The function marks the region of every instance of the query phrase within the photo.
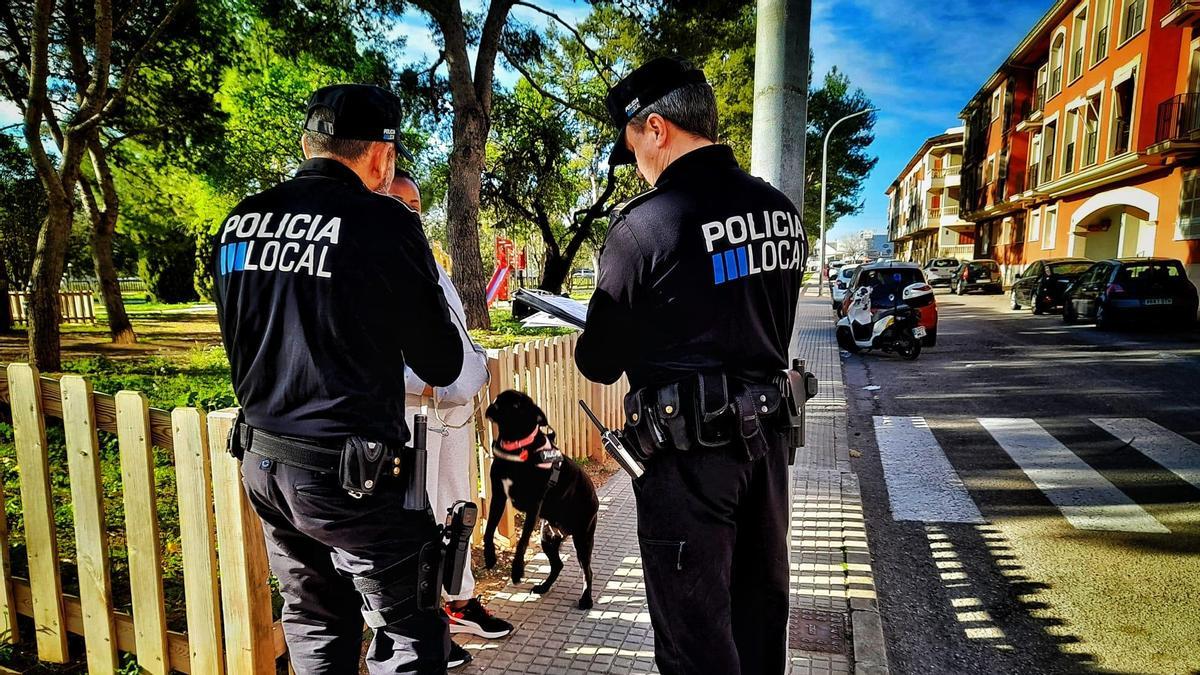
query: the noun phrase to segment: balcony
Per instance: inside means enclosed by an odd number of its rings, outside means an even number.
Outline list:
[[[1155,163],[1166,163],[1172,157],[1182,154],[1190,156],[1200,152],[1200,93],[1187,93],[1178,95],[1159,104],[1155,137],[1155,142],[1145,150],[1147,159]]]
[[[936,169],[932,171],[930,180],[927,191],[934,191],[956,186],[961,184],[960,166],[949,166]]]
[[[1161,26],[1165,28],[1170,27],[1181,27],[1185,28],[1200,23],[1200,1],[1192,0],[1172,0],[1169,10],[1161,21]]]

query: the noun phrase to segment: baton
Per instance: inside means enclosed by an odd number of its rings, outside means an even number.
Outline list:
[[[426,479],[427,465],[427,416],[423,414],[416,414],[414,418],[412,438],[412,447],[409,453],[411,459],[407,484],[405,491],[403,509],[413,511],[425,511],[428,507]]]

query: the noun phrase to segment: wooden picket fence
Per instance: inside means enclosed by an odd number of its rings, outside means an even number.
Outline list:
[[[244,493],[238,464],[224,449],[237,410],[229,409],[206,414],[194,408],[153,409],[140,392],[122,391],[113,396],[94,392],[84,377],[69,375],[59,380],[40,376],[29,364],[11,364],[0,375],[0,400],[11,407],[30,578],[15,578],[9,558],[9,539],[4,518],[0,518],[0,642],[18,641],[18,614],[32,618],[39,659],[58,664],[69,660],[67,634],[83,635],[89,673],[114,673],[118,666],[118,651],[132,653],[146,673],[274,674],[276,660],[286,652],[280,625],[273,621],[269,570],[261,526]],[[603,387],[586,381],[574,367],[575,336],[563,336],[490,352],[491,383],[477,401],[484,408],[500,391],[512,387],[528,392],[543,407],[555,428],[564,453],[576,459],[601,457],[598,437],[575,402],[584,399],[608,426],[620,426],[623,383]],[[176,479],[187,632],[168,631],[162,569],[162,548],[156,504],[154,447],[172,451]],[[98,430],[117,435],[132,611],[127,613],[114,606],[100,464]],[[48,417],[63,421],[80,595],[65,595],[54,515],[46,425]],[[476,425],[481,445],[473,463],[480,488],[477,501],[486,514],[492,431],[489,423]],[[511,507],[499,533],[510,540],[513,528]]]
[[[93,298],[90,291],[61,291],[59,295],[61,320],[65,323],[92,324],[96,323],[96,318]],[[28,323],[27,303],[30,294],[26,292],[9,292],[8,299],[10,314],[14,323]]]

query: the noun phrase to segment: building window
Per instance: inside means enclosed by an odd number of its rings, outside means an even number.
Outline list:
[[[1046,102],[1047,96],[1048,64],[1044,64],[1037,70],[1037,84],[1033,106],[1033,110],[1040,111],[1044,108]]]
[[[1121,42],[1123,43],[1129,40],[1134,36],[1141,32],[1144,26],[1145,12],[1145,0],[1123,0],[1122,11],[1122,20],[1123,24]]]
[[[996,176],[995,169],[995,159],[994,156],[988,158],[985,173],[985,185],[994,182]]]
[[[1076,131],[1078,114],[1077,109],[1068,112],[1065,119],[1064,126],[1064,145],[1062,174],[1064,175],[1072,173],[1074,169],[1074,163],[1076,155]]]
[[[1180,201],[1180,209],[1177,227],[1177,239],[1200,239],[1200,170],[1184,172]]]
[[[1001,93],[999,89],[992,93],[991,106],[991,120],[994,121],[1000,117],[1002,105]]]
[[[1042,250],[1054,249],[1057,237],[1057,207],[1046,210],[1044,225],[1044,237],[1042,241]]]
[[[1088,97],[1084,110],[1082,167],[1089,167],[1097,163],[1098,154],[1099,113],[1101,102],[1099,93]]]
[[[1112,14],[1112,0],[1097,0],[1097,11],[1095,20],[1093,24],[1093,52],[1092,64],[1094,65],[1106,58],[1110,36],[1110,26]]]
[[[1049,65],[1049,89],[1048,96],[1052,97],[1061,92],[1063,83],[1063,59],[1065,47],[1065,33],[1060,33],[1053,41],[1050,54]]]
[[[1056,121],[1045,125],[1042,143],[1042,157],[1041,182],[1045,183],[1054,180],[1055,176],[1054,172],[1055,160],[1057,125]]]
[[[1070,59],[1070,80],[1073,81],[1082,76],[1084,65],[1084,56],[1086,41],[1086,26],[1087,12],[1086,7],[1075,15],[1072,30],[1072,47]]]
[[[1027,189],[1036,189],[1040,183],[1040,165],[1041,159],[1040,155],[1041,149],[1042,134],[1039,132],[1034,134],[1030,145]]]
[[[1132,149],[1132,123],[1136,75],[1136,69],[1129,77],[1114,88],[1113,105],[1113,129],[1112,156],[1124,154]]]
[[[1040,238],[1041,230],[1041,211],[1039,210],[1030,211],[1028,234],[1028,241],[1032,242],[1036,241]]]

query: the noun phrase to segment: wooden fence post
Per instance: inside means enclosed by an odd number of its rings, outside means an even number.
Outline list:
[[[112,603],[109,548],[105,524],[104,493],[101,477],[100,458],[92,387],[88,381],[78,375],[67,375],[61,379],[60,386],[77,549],[77,565],[88,671],[92,673],[114,673],[118,667],[117,650]]]
[[[125,512],[125,519],[137,662],[145,670],[155,675],[165,675],[170,671],[166,633],[165,602],[162,580],[162,563],[156,501],[157,493],[154,476],[154,455],[151,440],[148,404],[144,394],[134,391],[119,391],[115,397]]]
[[[172,413],[172,420],[178,493],[181,546],[184,564],[185,603],[186,610],[191,673],[221,675],[225,670],[221,652],[222,638],[211,472],[207,429],[201,412],[193,408],[176,408]]]
[[[62,596],[62,588],[50,482],[44,418],[42,414],[40,381],[38,371],[30,365],[13,363],[7,368],[18,467],[20,472],[21,503],[24,516],[26,543],[37,647],[39,660],[55,663],[64,663],[69,659]]]
[[[261,525],[245,494],[240,475],[240,463],[226,452],[226,443],[236,417],[236,409],[227,409],[208,414],[208,431],[219,555],[221,605],[224,618],[226,673],[247,674],[274,673],[275,652],[272,637],[272,609],[269,585],[270,573]]]

